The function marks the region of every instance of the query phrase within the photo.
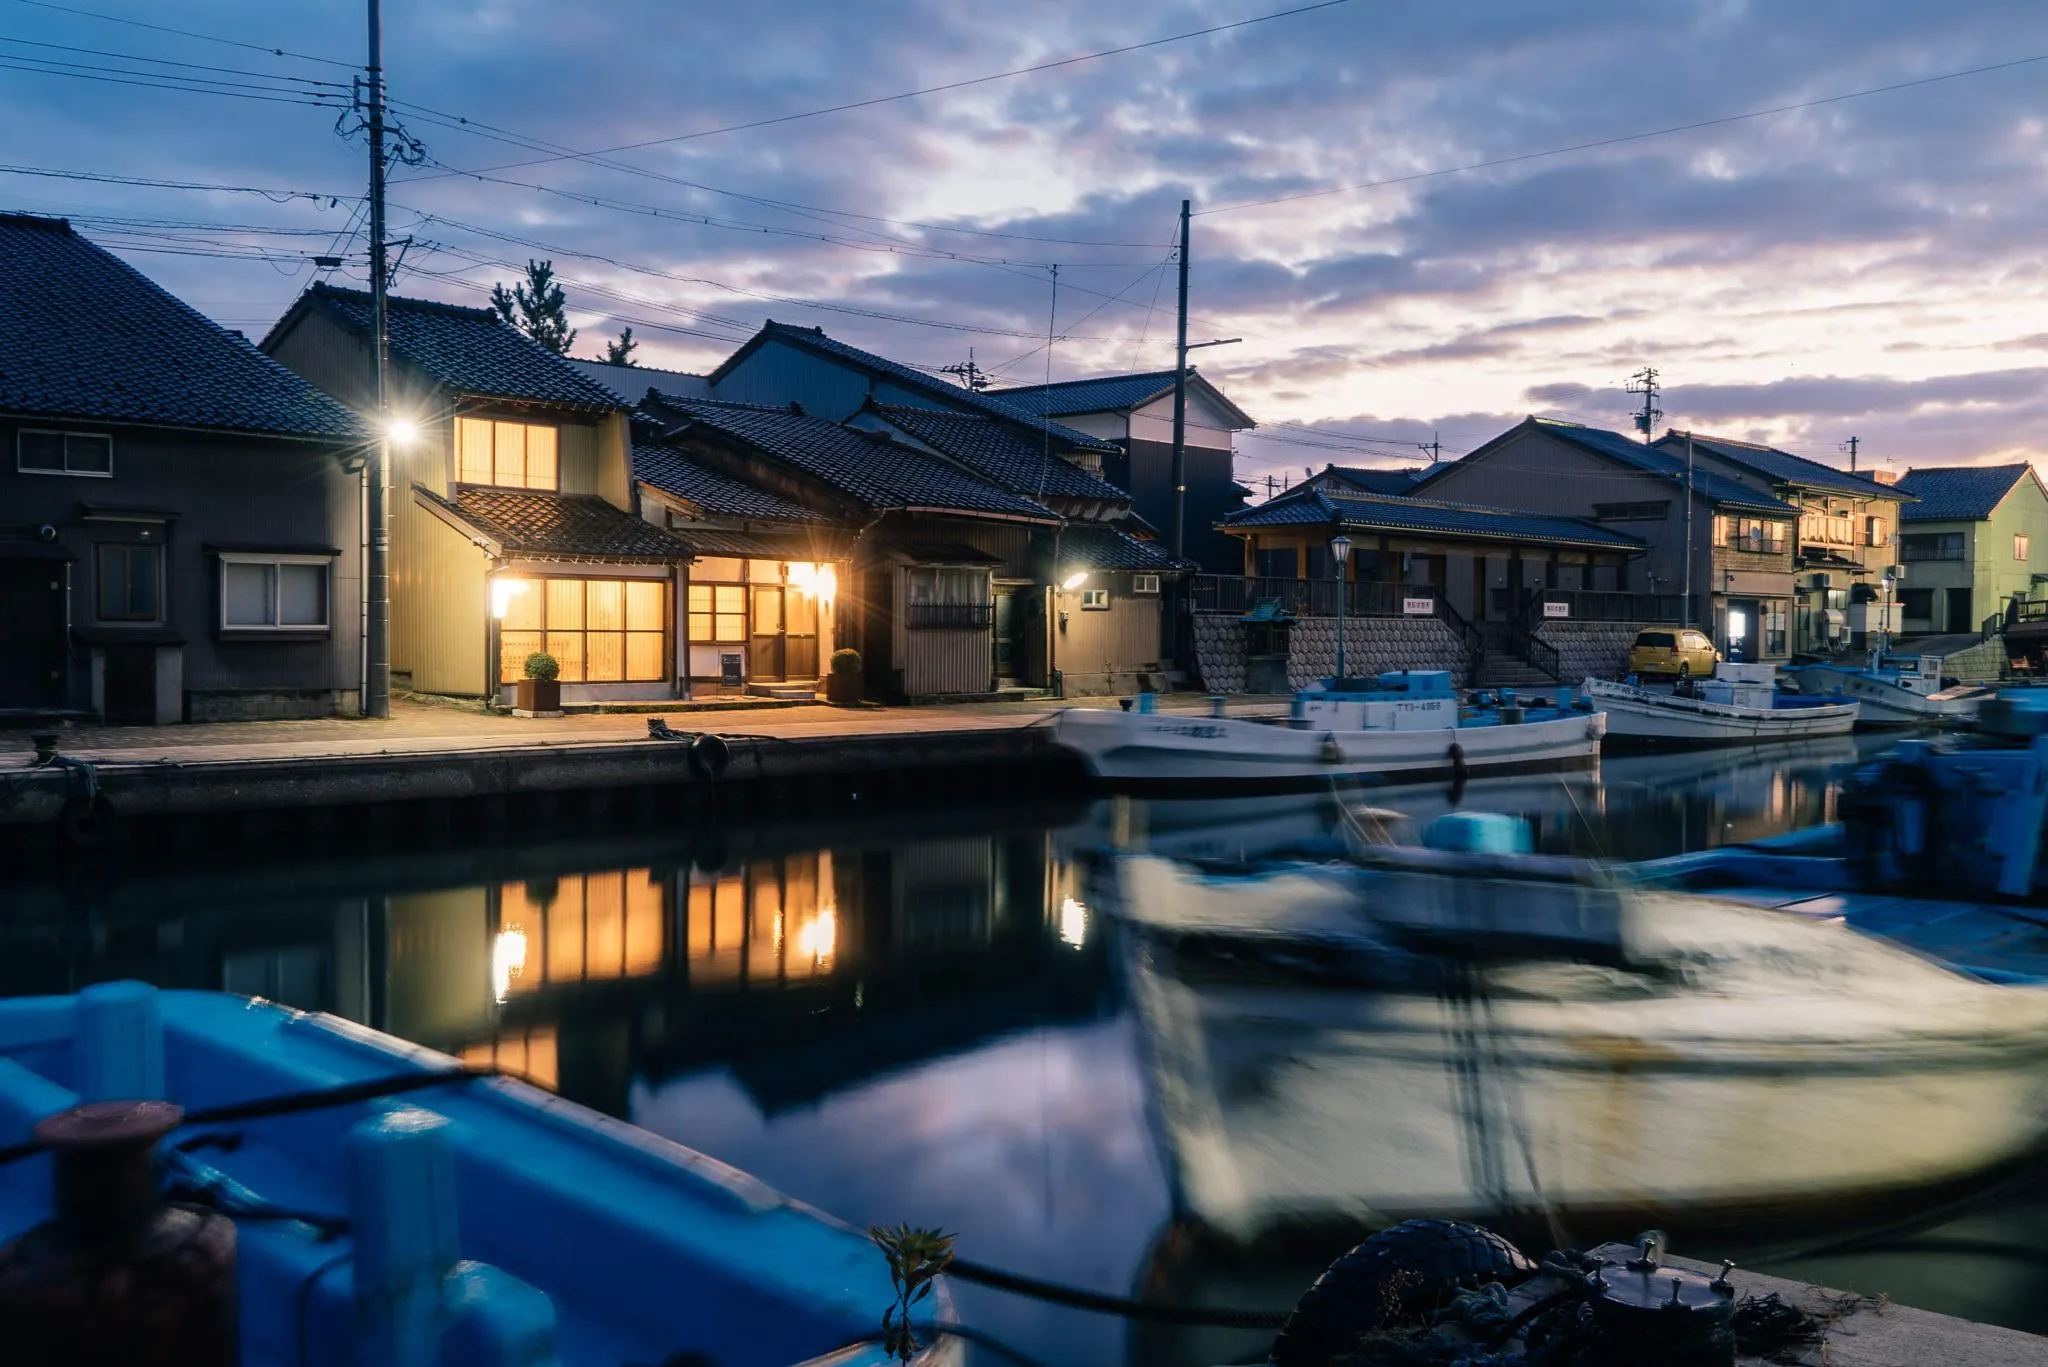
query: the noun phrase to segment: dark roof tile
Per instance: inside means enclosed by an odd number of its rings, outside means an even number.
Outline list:
[[[635,440],[632,455],[635,478],[696,505],[708,515],[821,524],[832,520],[825,514],[702,465],[681,450],[650,440]]]
[[[459,485],[454,500],[437,500],[492,540],[498,541],[505,553],[545,559],[585,559],[648,562],[664,562],[690,558],[690,547],[672,534],[593,495],[565,495],[552,492]]]
[[[1905,523],[1988,519],[1997,506],[2032,469],[2025,463],[1991,466],[1944,467],[1911,469],[1896,487],[1919,500],[1902,506],[1901,521]]]
[[[903,431],[965,465],[1010,492],[1033,497],[1043,495],[1128,503],[1128,494],[1053,452],[1048,452],[1043,433],[1030,437],[1014,426],[986,416],[904,406],[878,405],[876,411]]]
[[[624,406],[611,391],[583,374],[578,368],[502,321],[492,310],[394,297],[388,300],[387,325],[392,357],[450,390],[471,395],[556,404],[590,410],[615,410]],[[312,285],[301,300],[328,312],[356,334],[369,335],[374,308],[369,293],[320,283]]]
[[[1866,495],[1887,492],[1887,486],[1878,485],[1866,475],[1846,471],[1775,448],[1728,439],[1694,434],[1692,439],[1696,454],[1702,451],[1790,485]],[[1658,444],[1682,461],[1685,437],[1668,433]]]
[[[915,448],[824,419],[780,409],[711,401],[664,399],[652,411],[700,423],[786,463],[876,510],[921,508],[995,514],[1049,521],[1055,517],[1045,506],[1006,491]]]
[[[7,265],[0,282],[0,410],[55,419],[157,425],[348,441],[362,440],[366,428],[350,410],[74,231],[65,220],[0,214],[0,255]]]
[[[1548,419],[1534,419],[1534,427],[1548,435],[1642,471],[1666,477],[1682,488],[1686,473],[1684,456],[1640,443],[1616,432]],[[1798,509],[1758,492],[1723,474],[1702,468],[1695,462],[1692,486],[1712,505],[1786,517],[1797,516]],[[1420,493],[1461,461],[1440,466],[1417,483],[1416,489]]]
[[[1480,505],[1458,504],[1420,498],[1349,492],[1308,485],[1226,518],[1221,525],[1227,529],[1267,526],[1323,525],[1423,532],[1520,542],[1640,550],[1642,541],[1578,518],[1525,513]]]
[[[1059,549],[1060,572],[1064,574],[1069,568],[1083,568],[1102,572],[1131,571],[1150,573],[1175,573],[1199,568],[1195,562],[1175,559],[1165,546],[1136,538],[1110,527],[1078,523],[1062,530]]]
[[[1036,416],[1056,416],[1134,410],[1173,390],[1175,373],[1172,369],[1104,376],[987,391],[992,397]],[[1198,384],[1230,412],[1232,418],[1246,427],[1256,426],[1253,420],[1215,386],[1202,378],[1197,368],[1190,365],[1188,373],[1191,388]]]

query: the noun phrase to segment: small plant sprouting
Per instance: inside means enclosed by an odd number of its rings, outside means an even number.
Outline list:
[[[870,1227],[868,1235],[888,1260],[891,1278],[896,1292],[896,1302],[885,1311],[883,1319],[883,1341],[885,1350],[902,1362],[908,1364],[920,1349],[910,1322],[911,1308],[931,1295],[935,1280],[953,1261],[954,1236],[932,1229],[899,1225],[894,1228]]]

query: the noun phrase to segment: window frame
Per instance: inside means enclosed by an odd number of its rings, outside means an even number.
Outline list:
[[[1155,595],[1161,593],[1161,576],[1153,573],[1133,573],[1131,577],[1131,592],[1134,596]]]
[[[1080,591],[1081,600],[1080,604],[1082,611],[1107,611],[1111,605],[1110,589],[1104,587],[1083,587]]]
[[[15,436],[16,472],[20,474],[37,475],[65,478],[91,478],[110,479],[114,477],[114,440],[111,433],[83,430],[26,427],[16,429]],[[32,435],[56,436],[66,443],[64,468],[30,467],[24,464],[24,438]],[[84,438],[106,442],[107,466],[106,470],[75,470],[69,467],[68,441],[72,438]]]
[[[2016,563],[2028,563],[2031,546],[2030,534],[2024,533],[2014,533],[2013,538],[2013,557]]]
[[[450,431],[454,483],[470,487],[557,493],[562,492],[562,423],[531,421],[524,418],[505,417],[490,413],[462,413],[454,416]],[[504,483],[499,478],[499,458],[497,440],[499,428],[514,426],[524,429],[545,429],[553,434],[553,482],[548,484],[536,484],[527,479],[528,455],[522,454],[522,483]],[[465,478],[463,427],[467,423],[482,424],[491,430],[491,478],[487,480]],[[527,439],[522,437],[523,448]]]
[[[217,629],[223,636],[328,636],[332,634],[334,617],[333,584],[334,556],[326,553],[306,552],[241,552],[219,551],[216,555]],[[282,574],[272,574],[270,591],[272,622],[265,624],[240,623],[228,621],[227,567],[233,564],[256,564],[276,569],[286,565],[315,565],[321,570],[323,619],[319,624],[285,624],[280,621],[282,602]]]
[[[136,541],[108,539],[94,542],[93,568],[94,572],[93,599],[94,620],[99,623],[121,626],[146,626],[165,622],[164,602],[165,597],[163,544],[158,541]],[[151,582],[153,603],[149,613],[108,614],[105,610],[107,582],[105,559],[108,553],[117,551],[129,556],[136,552],[146,552],[152,562]]]
[[[526,655],[534,652],[506,646],[505,636],[537,635],[541,642],[533,649],[553,655],[561,667],[560,682],[573,685],[610,686],[673,683],[676,675],[673,583],[667,577],[596,575],[518,575],[528,587],[512,601],[533,601],[538,608],[537,627],[508,627],[510,617],[494,620],[499,636],[499,686],[518,683]],[[620,626],[615,629],[589,626],[591,584],[616,584],[620,586]],[[553,597],[549,585],[572,582],[582,587],[577,626],[556,627],[549,622],[548,606]],[[592,679],[588,676],[591,658],[590,639],[597,636],[619,636],[620,678]],[[660,630],[631,627],[631,586],[648,584],[660,590]],[[635,677],[631,669],[633,637],[659,635],[660,673]],[[548,647],[550,638],[572,634],[581,638],[578,662],[571,662]]]
[[[689,644],[715,646],[745,644],[751,633],[749,592],[754,585],[720,581],[701,582],[693,580],[688,584],[685,628]],[[720,634],[720,618],[735,618],[739,621],[738,634],[728,637]],[[729,592],[739,604],[737,608],[721,608],[720,603]],[[700,590],[708,596],[709,607],[700,610],[695,603]],[[698,635],[699,620],[708,622],[709,634]]]

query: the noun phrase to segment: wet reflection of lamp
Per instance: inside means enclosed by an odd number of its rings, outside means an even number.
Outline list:
[[[1072,947],[1079,949],[1085,945],[1088,926],[1088,911],[1084,904],[1070,897],[1062,900],[1059,918],[1059,934],[1062,941]]]
[[[798,952],[809,957],[815,967],[827,964],[833,955],[836,943],[836,914],[832,908],[826,906],[818,911],[816,918],[804,925],[798,933],[796,941]]]
[[[527,952],[527,936],[519,928],[508,928],[498,933],[494,941],[492,955],[493,998],[500,1004],[508,998],[511,978],[523,975]]]

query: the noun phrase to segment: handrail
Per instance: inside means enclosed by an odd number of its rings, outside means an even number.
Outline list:
[[[1483,633],[1452,606],[1447,597],[1440,594],[1436,596],[1435,615],[1453,629],[1460,637],[1464,645],[1468,680],[1476,678],[1486,659],[1487,641]]]

